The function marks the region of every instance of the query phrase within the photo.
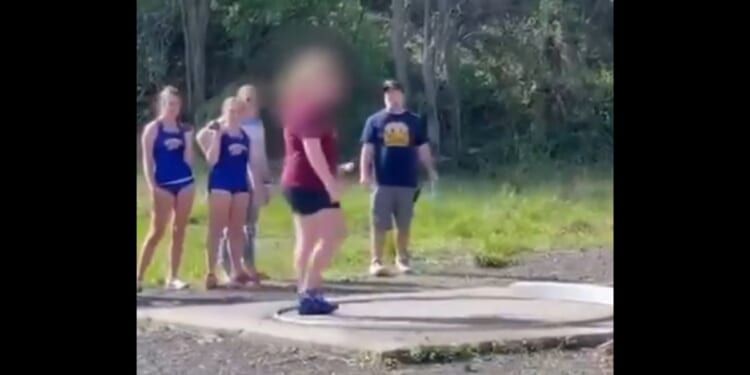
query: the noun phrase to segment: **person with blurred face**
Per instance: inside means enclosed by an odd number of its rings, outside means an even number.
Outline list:
[[[397,81],[387,80],[382,86],[385,108],[372,115],[366,120],[361,139],[362,145],[360,161],[360,183],[369,187],[374,182],[371,198],[371,261],[369,272],[375,276],[383,276],[389,274],[382,262],[385,234],[396,224],[396,246],[397,254],[395,265],[399,272],[410,272],[408,245],[415,201],[418,190],[418,164],[420,160],[427,170],[431,180],[437,180],[437,173],[433,165],[425,124],[417,115],[405,109],[403,88]]]
[[[174,87],[168,86],[159,93],[159,115],[155,120],[146,125],[142,137],[142,152],[144,176],[151,194],[151,218],[149,230],[142,247],[137,274],[137,291],[140,293],[144,276],[151,261],[156,247],[161,239],[171,218],[172,220],[172,240],[170,248],[170,273],[166,280],[166,288],[176,290],[187,288],[189,285],[178,279],[178,273],[181,261],[186,228],[194,199],[194,180],[191,167],[193,154],[192,130],[177,121],[182,106],[179,93]]]
[[[256,162],[252,160],[250,149],[251,145],[248,135],[241,129],[240,122],[241,102],[234,97],[229,97],[223,102],[221,120],[211,122],[198,133],[197,137],[206,157],[210,170],[208,180],[209,204],[209,226],[207,238],[207,273],[205,283],[206,289],[214,289],[219,285],[215,275],[216,261],[222,236],[226,229],[229,245],[231,265],[229,287],[243,287],[254,282],[242,261],[245,238],[244,228],[250,197],[251,189],[262,190],[262,183],[254,178],[262,175]]]
[[[264,188],[252,191],[250,203],[248,207],[244,229],[246,239],[243,254],[243,262],[252,279],[257,283],[266,276],[257,271],[255,261],[255,242],[257,223],[259,216],[260,208],[268,203],[270,199],[270,174],[266,150],[264,125],[259,115],[259,107],[257,91],[253,85],[244,85],[238,89],[237,98],[241,107],[240,118],[240,125],[242,129],[248,136],[251,142],[250,153],[250,158],[256,162],[261,174],[255,179],[263,181]],[[231,272],[231,266],[228,236],[225,234],[220,243],[219,260],[228,276]]]
[[[285,153],[281,182],[283,193],[292,211],[295,230],[294,266],[298,284],[299,301],[298,312],[302,315],[330,314],[339,306],[324,299],[321,289],[323,278],[322,273],[345,238],[346,228],[340,205],[340,195],[339,184],[336,178],[337,167],[336,133],[332,116],[332,109],[342,98],[343,79],[336,60],[326,51],[311,49],[300,54],[288,67],[281,86],[280,112],[283,126]]]

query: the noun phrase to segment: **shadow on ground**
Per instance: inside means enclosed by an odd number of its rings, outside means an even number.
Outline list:
[[[147,289],[137,295],[137,308],[149,308],[204,305],[225,305],[260,302],[266,302],[286,300],[294,300],[296,296],[294,283],[285,281],[270,281],[257,288],[242,290],[219,289],[208,291],[200,289],[194,289],[179,291],[170,291],[159,289]],[[336,281],[327,283],[325,289],[330,295],[338,297],[359,294],[414,292],[425,289],[415,282],[401,282],[387,283],[375,281]]]
[[[511,279],[515,281],[530,281],[563,282],[576,282],[581,280],[575,279],[568,279],[556,276],[539,276],[529,277],[520,275],[518,276],[513,276],[504,271],[504,269],[494,269],[490,268],[482,269],[478,268],[475,270],[449,271],[441,270],[426,270],[418,273],[419,276],[426,276],[461,279],[471,278],[480,279],[485,279],[506,280]]]

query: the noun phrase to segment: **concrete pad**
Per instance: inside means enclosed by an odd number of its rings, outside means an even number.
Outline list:
[[[515,282],[510,286],[513,292],[529,298],[570,301],[608,305],[614,305],[613,297],[614,291],[612,287],[603,287],[598,285],[586,284],[580,284],[553,282]]]
[[[590,285],[555,283],[516,283],[506,287],[488,287],[403,293],[356,295],[335,299],[342,305],[335,314],[328,316],[298,316],[293,301],[274,301],[225,305],[208,305],[138,309],[137,316],[164,322],[216,329],[238,330],[292,340],[384,354],[413,350],[417,348],[512,343],[543,342],[547,345],[559,345],[578,339],[592,341],[593,346],[612,337],[612,288]]]

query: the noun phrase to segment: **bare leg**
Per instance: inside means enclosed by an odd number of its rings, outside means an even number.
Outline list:
[[[228,232],[228,228],[224,228],[222,236],[219,244],[218,261],[219,262],[228,278],[231,274],[231,259],[229,245]]]
[[[231,202],[231,195],[228,191],[218,190],[212,190],[209,194],[209,225],[206,243],[207,250],[206,254],[207,272],[210,275],[215,275],[216,259],[220,240],[223,234],[224,229],[227,225],[229,220],[229,214]]]
[[[414,189],[404,188],[399,188],[394,191],[396,202],[394,216],[394,220],[396,224],[397,231],[396,236],[396,249],[397,253],[396,262],[396,267],[402,272],[411,272],[410,264],[410,256],[408,252],[409,248],[410,232],[410,228],[414,212],[414,197],[415,193]]]
[[[371,275],[378,276],[384,276],[388,274],[387,269],[383,267],[382,262],[383,253],[385,245],[386,234],[392,227],[394,206],[395,204],[393,189],[388,187],[379,186],[372,192],[370,210],[371,217],[370,240],[371,262],[369,271]]]
[[[397,228],[396,232],[397,254],[398,259],[405,260],[409,260],[409,255],[408,251],[410,236],[410,229],[407,225],[402,228]]]
[[[232,196],[229,218],[228,233],[230,256],[232,270],[231,274],[233,278],[239,275],[247,273],[242,263],[242,255],[245,244],[245,238],[244,227],[246,219],[247,209],[250,199],[250,194],[246,193],[237,193]]]
[[[295,234],[294,263],[295,274],[297,281],[298,292],[304,292],[307,288],[307,269],[309,264],[310,256],[313,251],[318,240],[317,234],[317,227],[314,215],[304,216],[294,215]]]
[[[168,192],[159,188],[155,188],[152,204],[150,228],[142,247],[140,254],[140,259],[137,274],[137,281],[142,281],[149,266],[152,260],[156,247],[163,236],[166,227],[171,215],[171,211],[174,204],[174,197]]]
[[[175,201],[173,224],[172,241],[170,255],[170,279],[174,280],[178,278],[178,274],[184,249],[184,244],[186,229],[192,208],[195,190],[193,185],[182,188],[179,193]]]
[[[371,234],[370,238],[371,244],[371,261],[382,261],[382,258],[385,245],[385,239],[386,231],[378,229],[373,225],[371,228]]]
[[[318,233],[321,238],[312,255],[312,261],[308,270],[305,284],[307,289],[319,289],[322,285],[323,278],[322,273],[329,265],[334,255],[341,245],[346,236],[346,229],[342,213],[340,209],[325,209],[314,215],[314,219],[318,221],[320,230]]]
[[[229,237],[228,232],[228,228],[224,228],[223,235],[220,241],[219,248],[218,257],[218,261],[222,267],[225,273],[226,277],[231,278],[232,274],[232,267],[230,249]]]

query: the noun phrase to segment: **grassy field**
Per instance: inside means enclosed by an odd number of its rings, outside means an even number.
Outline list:
[[[427,193],[418,201],[413,229],[412,252],[421,255],[440,252],[474,254],[488,263],[500,262],[521,251],[598,246],[611,246],[613,239],[613,192],[611,171],[583,169],[513,168],[500,173],[501,177],[493,180],[470,179],[443,176],[436,197]],[[291,276],[292,226],[289,209],[279,194],[274,194],[271,203],[261,212],[257,248],[258,268],[276,278],[287,278]],[[369,263],[368,246],[368,191],[352,183],[343,196],[342,203],[349,229],[349,237],[327,276],[343,276],[365,272]],[[181,274],[184,279],[194,281],[202,279],[204,272],[204,247],[207,213],[205,179],[200,177],[190,226],[188,230]],[[149,201],[143,177],[138,176],[137,230],[139,247],[148,228],[149,212]],[[159,246],[146,280],[151,283],[161,281],[166,273],[168,236]]]

